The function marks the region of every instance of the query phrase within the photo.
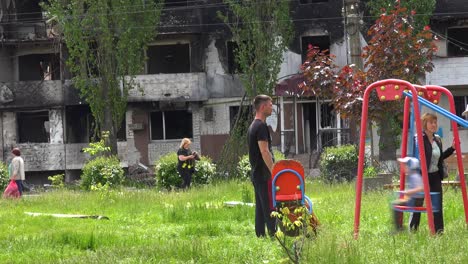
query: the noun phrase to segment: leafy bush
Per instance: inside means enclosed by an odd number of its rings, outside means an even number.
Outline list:
[[[0,190],[4,191],[3,190],[5,189],[9,182],[9,176],[8,167],[5,163],[1,162],[0,163]]]
[[[155,164],[155,174],[156,182],[159,187],[171,190],[178,187],[182,184],[182,179],[177,171],[177,165],[178,161],[177,154],[174,152],[168,154],[161,157]],[[211,159],[202,155],[200,161],[196,161],[195,171],[192,177],[192,184],[196,185],[199,184],[206,184],[210,183],[214,176],[216,171],[216,165],[212,163]]]
[[[63,188],[64,186],[64,174],[57,174],[55,175],[47,177],[49,178],[47,179],[51,181],[51,185],[56,188]]]
[[[195,172],[192,176],[192,182],[195,184],[209,184],[214,177],[216,172],[216,166],[209,157],[201,156],[200,161],[196,161]]]
[[[106,189],[114,187],[121,185],[124,179],[124,171],[120,165],[119,159],[115,156],[105,157],[107,156],[102,156],[91,160],[87,162],[83,168],[81,179],[81,187],[86,190],[99,190],[103,188]]]
[[[243,156],[242,156],[238,163],[237,168],[237,173],[236,177],[243,180],[249,180],[250,178],[251,168],[248,154],[247,154]],[[275,161],[276,162],[285,159],[285,155],[279,151],[274,149],[273,153]]]
[[[373,178],[377,176],[378,174],[378,169],[376,167],[372,166],[368,166],[364,168],[363,177],[366,178]]]
[[[161,157],[155,164],[155,176],[157,185],[162,188],[169,189],[169,190],[179,186],[182,184],[182,180],[177,171],[177,155],[174,151],[168,154]]]
[[[353,145],[344,145],[342,146],[325,148],[321,156],[320,164],[321,176],[326,182],[337,182],[350,181],[356,177],[357,171],[358,157],[358,153],[357,148]]]

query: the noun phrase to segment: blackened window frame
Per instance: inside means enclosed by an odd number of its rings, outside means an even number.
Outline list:
[[[181,41],[176,43],[157,43],[149,45],[146,51],[147,60],[146,65],[146,74],[165,74],[188,73],[192,73],[191,64],[191,43],[187,41]],[[168,62],[166,64],[163,60],[167,61],[170,57],[178,59],[183,63],[178,63],[176,62],[172,63]],[[167,54],[161,59],[161,55],[165,52],[170,52]]]
[[[231,105],[233,106],[229,106],[230,130],[231,132],[234,127],[234,123],[236,122],[240,109],[240,105]],[[248,120],[249,116],[253,111],[253,109],[251,105],[244,105],[243,108],[242,114],[244,119]]]
[[[157,141],[176,140],[184,138],[193,138],[193,116],[192,112],[187,109],[179,109],[175,110],[153,111],[149,115],[150,123],[150,141]],[[184,115],[182,119],[177,114]],[[168,122],[175,122],[177,123],[168,124]],[[183,123],[188,121],[188,124]]]
[[[463,95],[459,96],[454,96],[454,100],[455,108],[456,115],[466,120],[468,120],[468,116],[463,116],[461,115],[466,109],[467,104],[468,106],[468,95]],[[457,123],[458,128],[461,129],[468,129],[468,128],[466,128]]]
[[[450,57],[467,57],[468,55],[468,27],[450,27],[452,28],[447,28],[447,56]]]
[[[17,126],[18,135],[17,140],[18,143],[50,143],[50,127],[48,132],[45,126],[45,122],[50,122],[48,110],[42,110],[40,111],[24,111],[16,112]],[[25,132],[30,132],[30,134]]]
[[[60,80],[60,54],[56,53],[47,53],[39,54],[33,53],[35,54],[27,54],[18,56],[19,81],[33,81],[56,80]],[[36,63],[37,71],[35,75],[30,73],[35,70],[31,67],[31,62]],[[49,75],[47,70],[50,70]],[[28,70],[23,69],[27,67]],[[47,68],[50,66],[50,69]]]
[[[65,128],[66,138],[66,144],[76,144],[89,143],[95,141],[100,140],[99,136],[94,133],[94,125],[95,120],[88,105],[82,105],[76,106],[67,106],[65,110],[65,114],[66,124]],[[126,117],[125,114],[120,127],[116,133],[116,137],[118,142],[124,142],[127,140],[126,135]],[[77,140],[76,137],[71,138],[71,131],[77,128],[72,126],[71,122],[75,123],[80,122],[81,124],[81,128],[77,133],[83,133],[86,135]],[[80,110],[77,108],[83,108]]]
[[[305,35],[300,37],[301,49],[301,54],[302,64],[307,59],[307,55],[309,48],[309,44],[313,44],[311,45],[316,46],[322,51],[327,50],[326,54],[327,53],[330,53],[331,44],[330,35],[324,35],[326,34],[322,35]],[[308,41],[305,39],[317,39],[314,41]]]

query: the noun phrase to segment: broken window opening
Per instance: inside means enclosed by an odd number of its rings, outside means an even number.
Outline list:
[[[310,46],[314,46],[319,48],[321,52],[322,51],[327,50],[327,54],[329,54],[330,50],[330,37],[327,35],[323,35],[321,36],[305,36],[301,38],[302,61],[303,64],[306,59],[307,59],[307,53],[309,49]]]
[[[448,56],[459,57],[464,56],[468,56],[468,27],[463,27],[465,28],[448,28],[447,31],[447,41],[448,43],[447,48]]]
[[[240,74],[244,73],[241,67],[237,57],[237,54],[239,47],[238,43],[234,41],[227,41],[226,44],[227,53],[228,71],[231,74],[236,74],[240,73]],[[249,59],[249,64],[251,65],[254,63],[255,59],[255,54],[252,53]]]
[[[230,125],[230,130],[231,132],[234,127],[234,126],[239,114],[240,106],[231,106],[229,107]],[[240,120],[246,120],[248,121],[243,124],[246,125],[245,129],[243,129],[243,131],[247,131],[247,129],[250,124],[248,124],[249,117],[251,112],[252,112],[252,106],[250,106],[244,105],[243,108],[242,115],[240,118]]]
[[[122,121],[122,122],[119,127],[116,135],[118,143],[119,142],[123,142],[127,140],[126,137],[126,117],[125,115]]]
[[[227,41],[226,46],[227,44],[227,54],[228,68],[228,72],[231,74],[240,73],[241,71],[240,65],[237,60],[236,58],[237,48],[238,50],[238,45],[236,42],[232,41]]]
[[[461,117],[465,119],[466,120],[468,120],[468,115],[466,116],[462,116],[462,113],[465,111],[468,104],[468,95],[466,96],[454,96],[454,101],[455,105],[456,115]],[[460,123],[459,125],[458,123],[458,127],[461,127]]]
[[[39,0],[18,0],[16,5],[17,9],[17,17],[18,21],[27,22],[32,22],[43,19],[42,11],[42,8],[39,6],[40,2],[47,2],[49,1]]]
[[[163,140],[174,139],[191,138],[193,137],[192,118],[192,113],[187,110],[176,110],[172,111],[163,111],[151,112],[150,118],[151,128],[151,140]]]
[[[19,75],[19,81],[56,80],[60,80],[60,60],[59,54],[49,53],[51,54],[33,54],[21,56],[18,57]]]
[[[66,127],[67,143],[89,143],[91,139],[93,132],[90,121],[92,117],[89,107],[86,105],[81,105],[77,106],[66,106]]]
[[[88,105],[79,105],[77,106],[67,106],[66,111],[66,127],[67,143],[87,143],[100,140],[100,138],[95,135],[95,120]],[[117,141],[126,141],[126,122],[125,117],[120,128],[117,133]]]
[[[49,111],[38,111],[34,112],[17,112],[18,136],[18,143],[47,143],[50,141],[49,136],[50,130],[49,115]]]
[[[149,46],[147,50],[147,54],[148,60],[147,62],[148,74],[158,74],[183,73],[190,73],[190,44],[186,43],[186,44],[158,45]]]

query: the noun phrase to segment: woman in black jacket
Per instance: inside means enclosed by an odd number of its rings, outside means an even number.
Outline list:
[[[434,223],[435,229],[437,233],[442,233],[444,229],[443,212],[443,208],[442,181],[444,173],[443,170],[443,161],[455,152],[454,144],[443,152],[442,142],[439,136],[435,133],[438,129],[437,116],[430,113],[426,113],[421,117],[422,124],[424,149],[430,189],[431,192],[440,192],[440,207],[439,211],[433,213]],[[420,222],[420,213],[412,213],[410,219],[410,229],[417,230]],[[418,145],[415,139],[415,151]],[[414,206],[422,206],[422,200],[420,203]]]
[[[177,152],[178,160],[177,170],[183,181],[181,188],[185,189],[190,187],[192,178],[192,175],[195,171],[195,160],[201,160],[197,152],[192,152],[190,149],[191,141],[187,138],[183,138],[180,144],[180,146]]]

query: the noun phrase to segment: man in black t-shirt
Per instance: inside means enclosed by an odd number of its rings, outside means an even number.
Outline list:
[[[256,112],[255,118],[248,129],[248,135],[249,159],[251,166],[251,178],[255,192],[255,202],[256,206],[255,217],[255,231],[257,236],[261,237],[265,236],[265,224],[270,235],[274,235],[275,231],[275,219],[270,216],[271,212],[271,198],[268,190],[271,183],[271,173],[273,165],[273,157],[271,149],[271,140],[269,131],[266,122],[266,118],[272,114],[272,98],[266,95],[259,95],[254,98],[253,104]]]

